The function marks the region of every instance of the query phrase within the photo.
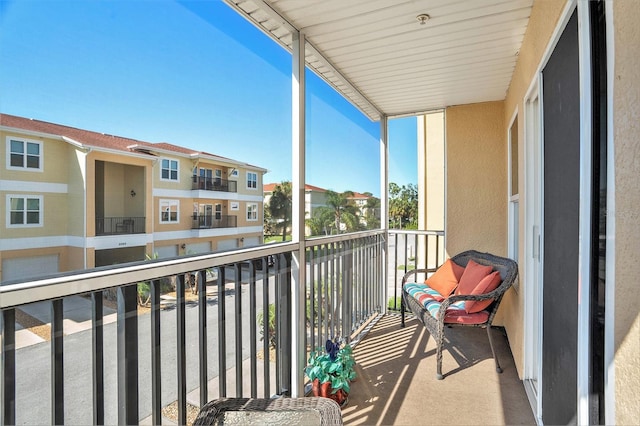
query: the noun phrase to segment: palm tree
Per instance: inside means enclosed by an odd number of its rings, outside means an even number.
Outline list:
[[[358,229],[359,223],[357,215],[357,206],[348,199],[354,195],[352,191],[347,191],[339,193],[330,190],[326,190],[326,202],[329,208],[331,208],[334,214],[335,224],[338,233],[340,233],[340,225],[344,222],[349,231]]]
[[[376,229],[380,228],[380,212],[381,204],[380,199],[372,196],[367,201],[365,207],[365,220],[367,225],[367,229]]]
[[[292,213],[292,191],[291,184],[288,180],[276,185],[272,193],[267,209],[272,219],[276,221],[275,227],[278,229],[282,229],[282,241],[286,240],[287,231],[291,223]]]
[[[313,211],[313,217],[306,219],[305,223],[309,229],[311,236],[314,236],[323,234],[327,235],[327,225],[330,229],[332,223],[334,219],[333,210],[328,207],[319,207]]]

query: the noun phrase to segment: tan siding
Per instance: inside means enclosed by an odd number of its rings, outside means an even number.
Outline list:
[[[490,102],[447,108],[446,113],[447,177],[446,226],[446,244],[448,255],[452,255],[468,249],[490,252],[499,255],[506,255],[507,191],[507,158],[504,125],[503,102]]]
[[[615,210],[616,226],[613,238],[615,246],[615,335],[614,339],[615,361],[615,407],[616,413],[615,424],[640,424],[640,405],[637,394],[640,384],[640,294],[638,290],[640,239],[640,187],[639,183],[640,169],[640,145],[637,140],[640,133],[640,28],[638,24],[640,17],[640,8],[636,1],[617,1],[613,3],[614,38],[615,52],[613,102],[613,114],[615,153]]]

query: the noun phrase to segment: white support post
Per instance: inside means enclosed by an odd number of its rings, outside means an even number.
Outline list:
[[[305,316],[306,294],[305,211],[305,75],[305,39],[304,34],[293,30],[292,57],[292,235],[293,241],[299,243],[299,250],[293,253],[292,266],[292,325],[291,336],[292,340],[291,369],[291,378],[292,384],[291,397],[299,397],[304,396],[304,375],[303,370],[306,363],[306,350],[305,339],[306,331]]]
[[[386,115],[382,115],[380,119],[380,190],[381,210],[380,219],[381,229],[385,231],[384,234],[385,243],[382,250],[382,259],[381,278],[383,283],[382,288],[382,302],[381,311],[386,314],[387,310],[388,290],[388,243],[389,235],[388,231],[389,223],[388,207],[389,203],[388,196],[388,159],[389,155],[388,142],[388,119]]]

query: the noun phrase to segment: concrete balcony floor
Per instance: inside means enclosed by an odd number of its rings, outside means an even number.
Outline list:
[[[390,314],[381,318],[354,350],[358,377],[352,385],[348,403],[342,411],[345,424],[388,425],[532,425],[536,423],[529,404],[522,381],[518,377],[506,336],[500,328],[492,329],[496,351],[504,373],[497,373],[485,329],[465,327],[452,328],[445,331],[450,339],[443,352],[443,368],[444,380],[436,380],[436,347],[425,328],[416,320],[408,315],[405,328],[400,328],[400,315]]]

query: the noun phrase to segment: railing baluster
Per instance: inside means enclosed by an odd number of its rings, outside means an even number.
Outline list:
[[[15,309],[7,309],[2,311],[1,333],[2,339],[2,344],[0,353],[0,357],[3,375],[2,387],[0,389],[0,393],[2,402],[2,416],[0,420],[3,425],[8,425],[15,424],[16,420],[15,416],[16,412],[15,408],[16,398],[15,338]]]
[[[270,310],[269,305],[269,292],[270,282],[268,274],[266,279],[263,280],[263,330],[262,328],[263,336],[263,344],[264,366],[263,376],[264,392],[264,397],[270,397],[270,345],[269,322],[269,314]],[[274,277],[279,273],[280,255],[276,255],[274,258]]]
[[[283,256],[280,256],[279,267],[280,265],[278,272],[275,277],[274,299],[275,321],[275,334],[276,332],[275,341],[275,385],[277,394],[281,394],[281,378],[282,358],[281,354],[282,342],[282,329],[280,328],[281,314],[280,306],[281,304],[281,288],[280,288],[284,265],[284,260]]]
[[[185,287],[185,278],[184,274],[178,274],[176,282],[176,302],[177,336],[177,387],[178,397],[177,401],[178,407],[178,423],[182,425],[186,425],[186,334],[186,326]]]
[[[330,320],[329,327],[330,333],[328,334],[328,338],[332,338],[336,336],[335,323],[335,308],[337,304],[336,301],[336,281],[335,258],[335,243],[329,243],[329,281],[327,285],[329,293],[329,304]]]
[[[152,396],[152,420],[153,424],[160,424],[162,419],[161,382],[161,339],[160,302],[161,284],[160,280],[152,280],[150,284],[150,294],[151,310],[150,314],[151,330],[151,352]]]
[[[93,373],[93,425],[104,425],[104,359],[103,306],[103,291],[91,292],[92,310],[92,341],[93,357],[92,361]]]
[[[315,316],[316,302],[315,287],[314,283],[315,279],[315,246],[307,247],[308,252],[307,256],[309,263],[309,277],[308,275],[309,288],[308,301],[309,307],[306,314],[309,319],[310,329],[310,349],[314,350],[316,347],[315,330],[315,322],[316,318]],[[308,359],[308,354],[306,354],[304,359]]]
[[[64,354],[63,345],[63,299],[59,299],[51,301],[51,359],[52,373],[51,377],[52,413],[52,424],[64,424],[64,362],[63,358]]]
[[[320,342],[322,343],[330,337],[329,330],[330,301],[329,290],[329,281],[330,277],[329,272],[329,242],[323,246],[324,262],[324,281],[322,287],[323,287],[324,295],[323,319],[324,323],[324,335]]]
[[[138,334],[137,311],[137,284],[119,287],[117,299],[117,351],[118,357],[117,361],[118,379],[118,424],[138,424],[138,407],[139,403],[138,392]]]
[[[284,255],[285,261],[285,269],[283,278],[281,295],[285,306],[281,306],[283,315],[282,320],[280,324],[282,328],[282,346],[280,355],[282,356],[283,361],[281,365],[282,378],[281,382],[280,395],[291,396],[291,364],[290,355],[292,351],[291,329],[290,325],[292,320],[292,293],[291,289],[292,285],[291,270],[291,266],[292,258],[290,253]]]
[[[242,263],[235,263],[234,267],[235,273],[235,286],[234,288],[235,292],[234,296],[235,304],[235,322],[235,359],[236,381],[236,397],[243,397],[243,383],[242,366],[243,362],[242,351],[242,308],[241,291],[242,267]]]
[[[226,279],[225,275],[226,267],[224,266],[219,267],[218,278],[218,336],[219,340],[218,344],[219,380],[219,397],[226,397],[226,324],[225,291],[225,283]]]
[[[199,309],[198,313],[199,325],[199,368],[200,378],[199,382],[200,390],[200,405],[201,407],[208,402],[208,377],[207,340],[207,306],[206,283],[207,270],[200,270],[197,275],[198,301]]]
[[[257,398],[257,347],[256,343],[257,335],[256,330],[257,324],[256,301],[256,292],[257,274],[253,262],[249,262],[249,329],[250,335],[249,339],[250,345],[250,354],[251,364],[250,368],[251,388],[251,398]],[[269,272],[269,268],[268,263],[265,258],[258,259],[262,264],[263,280],[268,280]]]

